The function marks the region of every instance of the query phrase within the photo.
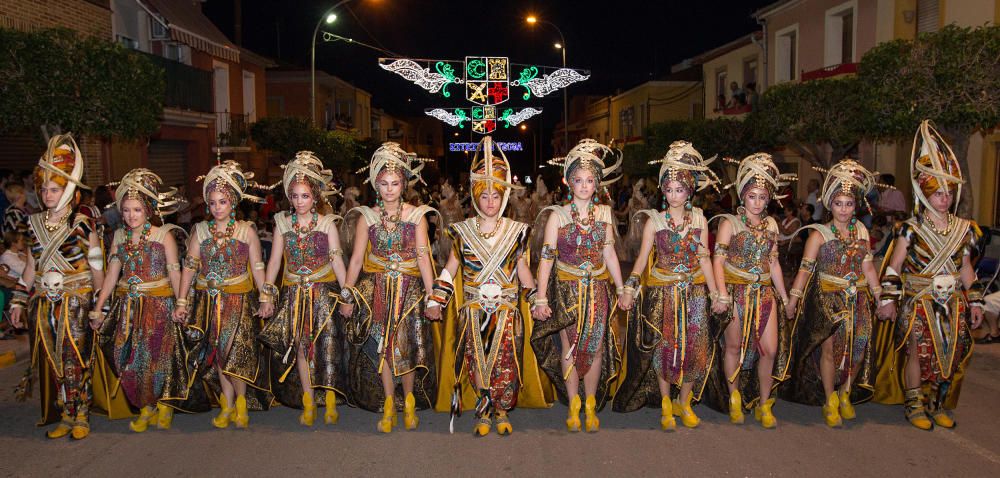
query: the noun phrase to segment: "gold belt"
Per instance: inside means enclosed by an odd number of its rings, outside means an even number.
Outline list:
[[[731,265],[727,262],[725,265],[725,273],[724,278],[726,283],[735,284],[758,284],[762,286],[770,286],[772,283],[769,273],[752,273]]]
[[[336,280],[336,276],[330,264],[326,263],[319,270],[304,274],[300,274],[292,272],[286,270],[283,279],[284,285],[297,284],[309,284],[321,282],[331,282]]]
[[[819,273],[819,281],[821,292],[830,292],[847,291],[852,288],[856,291],[867,290],[869,286],[863,276],[853,281],[841,277],[823,273]]]
[[[364,271],[369,273],[386,272],[393,274],[403,274],[413,276],[419,276],[419,271],[416,259],[400,260],[387,260],[370,253],[365,256]]]
[[[556,260],[557,279],[565,281],[585,279],[583,280],[604,280],[609,278],[610,276],[607,270],[606,264],[601,264],[599,268],[594,269],[590,267],[582,268],[579,266],[574,266],[564,262]]]
[[[253,283],[249,272],[244,272],[243,274],[225,279],[210,279],[205,276],[199,275],[196,280],[195,287],[198,290],[207,290],[227,293],[228,294],[240,294],[248,292],[253,289]]]
[[[647,286],[665,286],[674,285],[679,283],[698,284],[703,284],[706,282],[701,268],[692,273],[678,273],[655,267],[650,269],[650,275],[647,281]]]
[[[117,285],[117,292],[122,293],[128,293],[130,297],[135,297],[140,295],[144,296],[159,297],[168,297],[173,295],[173,291],[167,278],[162,278],[158,280],[146,282],[130,282],[127,280],[119,281]]]

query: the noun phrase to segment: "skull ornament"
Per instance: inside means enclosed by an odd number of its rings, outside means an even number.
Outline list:
[[[498,283],[492,279],[482,284],[479,288],[480,299],[479,301],[482,308],[487,314],[492,314],[499,308],[502,298],[503,289],[499,283]]]
[[[62,299],[64,291],[64,275],[60,272],[52,270],[43,274],[41,278],[41,286],[48,299],[53,302],[57,302]]]
[[[946,274],[942,274],[934,277],[932,283],[932,291],[931,291],[934,301],[943,306],[947,307],[948,302],[954,293],[956,288],[956,281],[954,276]]]

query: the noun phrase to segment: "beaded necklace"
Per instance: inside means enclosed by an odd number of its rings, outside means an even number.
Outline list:
[[[924,215],[923,221],[927,226],[930,230],[936,234],[943,236],[947,236],[951,231],[954,225],[955,221],[955,216],[949,212],[950,213],[946,213],[947,223],[946,227],[942,230],[938,229],[935,224],[932,218],[928,215]]]
[[[51,211],[50,209],[46,209],[43,224],[45,228],[48,232],[53,232],[57,230],[64,224],[68,223],[69,217],[70,216],[69,212],[64,214],[54,223],[50,223]]]
[[[377,231],[377,238],[379,249],[393,251],[402,249],[402,233],[399,227],[399,222],[401,222],[402,213],[404,204],[400,200],[396,213],[390,216],[384,203],[381,204],[380,213],[380,226]]]
[[[595,223],[595,216],[594,212],[595,208],[593,202],[589,202],[587,207],[588,215],[587,219],[581,221],[579,212],[575,202],[570,204],[571,208],[571,216],[576,226],[581,232],[586,230]]]
[[[142,231],[140,235],[139,240],[133,243],[133,238],[134,228],[126,228],[125,239],[124,244],[120,245],[120,253],[123,258],[123,263],[131,275],[135,275],[138,269],[144,263],[144,256],[150,256],[150,248],[148,243],[148,239],[151,229],[151,223],[147,220],[142,227]]]
[[[476,226],[477,233],[484,239],[488,240],[495,236],[500,230],[503,222],[503,217],[500,217],[495,224],[493,230],[487,233],[482,232],[480,223],[479,216],[474,217],[474,222]]]
[[[856,225],[857,219],[852,217],[847,226],[848,233],[844,236],[842,233],[832,221],[830,225],[830,228],[835,237],[838,239],[840,244],[841,264],[845,264],[852,252],[860,248],[860,246],[857,242],[858,237],[858,233]]]
[[[762,214],[759,223],[755,225],[751,224],[745,208],[741,206],[738,210],[743,223],[749,231],[754,244],[754,259],[756,263],[761,263],[762,259],[767,243],[767,225],[766,216]]]
[[[294,235],[289,241],[291,247],[297,250],[299,257],[303,257],[308,253],[309,245],[305,238],[318,225],[318,213],[313,209],[309,225],[303,228],[299,222],[299,217],[295,211],[292,212],[291,217],[293,231]]]
[[[666,229],[669,233],[669,240],[673,248],[673,253],[679,253],[681,248],[681,242],[683,238],[682,234],[690,225],[692,221],[692,216],[690,211],[684,211],[681,225],[675,225],[669,210],[665,210],[664,214],[666,222]],[[693,243],[690,248],[694,249],[696,247]]]
[[[218,232],[215,218],[210,219],[208,225],[213,236],[213,240],[208,250],[209,260],[210,264],[209,268],[214,271],[220,269],[223,264],[233,255],[233,246],[235,242],[233,238],[235,230],[235,219],[231,213],[226,228],[222,233]]]

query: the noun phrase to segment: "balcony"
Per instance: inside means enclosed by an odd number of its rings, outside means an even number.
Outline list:
[[[217,145],[225,151],[234,152],[249,151],[248,141],[250,136],[249,129],[249,115],[226,112],[216,112]]]
[[[140,52],[145,55],[155,64],[164,69],[165,79],[164,107],[203,112],[211,112],[213,108],[212,87],[212,72],[202,70],[156,55]]]
[[[853,74],[857,73],[858,67],[858,63],[841,63],[843,64],[834,65],[806,72],[804,70],[801,74],[801,81],[804,82],[818,79],[829,78],[849,74]]]
[[[739,115],[751,112],[752,110],[752,106],[748,104],[744,105],[739,105],[727,108],[722,109],[721,112],[724,115]]]

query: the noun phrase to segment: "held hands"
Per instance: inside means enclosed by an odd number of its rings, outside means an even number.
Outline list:
[[[341,315],[345,317],[352,317],[353,313],[354,304],[341,303],[338,309]]]
[[[797,309],[798,302],[798,298],[792,296],[785,304],[785,310],[786,316],[790,319],[795,317]]]
[[[274,304],[270,302],[265,302],[260,304],[257,315],[262,318],[268,318],[272,316],[274,311]]]
[[[427,306],[424,310],[424,314],[427,319],[434,321],[441,320],[441,306]]]
[[[185,305],[180,305],[175,308],[173,315],[173,321],[177,323],[185,323],[189,315],[188,307]]]
[[[532,318],[536,320],[543,321],[547,320],[552,314],[551,308],[547,304],[543,304],[534,306],[531,310]]]
[[[982,322],[984,316],[983,307],[971,307],[971,328],[974,329],[979,328]]]
[[[712,303],[712,312],[715,314],[724,314],[729,309],[729,304],[720,300],[713,300]]]
[[[620,309],[628,311],[632,309],[634,302],[633,294],[629,291],[626,291],[619,295],[618,302]]]
[[[105,318],[105,314],[103,312],[94,310],[88,313],[89,320],[89,324],[92,330],[99,330],[103,323]]]
[[[889,302],[882,305],[878,309],[878,316],[883,320],[894,320],[897,314],[896,305],[894,302]]]
[[[24,324],[21,319],[23,312],[23,307],[12,307],[10,313],[11,323],[15,329],[25,329]]]

